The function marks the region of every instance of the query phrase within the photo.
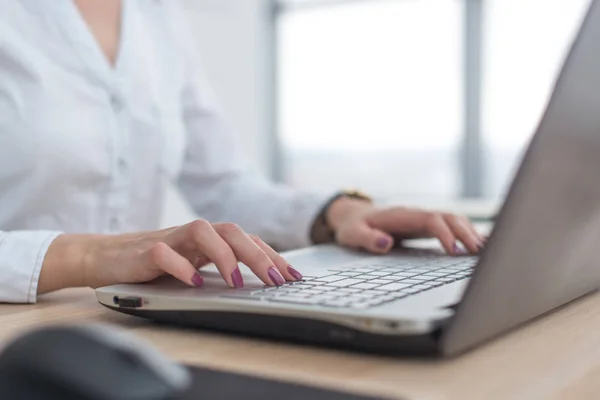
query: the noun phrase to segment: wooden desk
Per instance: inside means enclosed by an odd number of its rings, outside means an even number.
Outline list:
[[[342,388],[360,393],[417,399],[596,399],[600,397],[600,293],[591,295],[504,337],[456,359],[431,361],[390,358],[284,344],[212,333],[157,326],[147,321],[109,311],[97,303],[93,291],[89,289],[70,289],[42,297],[37,305],[0,305],[0,346],[14,336],[31,329],[48,324],[87,322],[101,322],[114,324],[146,339],[172,358],[187,363],[334,388]]]

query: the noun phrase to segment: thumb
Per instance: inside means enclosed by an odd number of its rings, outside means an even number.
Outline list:
[[[350,226],[338,233],[338,243],[349,247],[362,248],[374,253],[378,253],[382,254],[390,251],[394,244],[394,239],[388,234],[378,229],[373,228],[364,223]]]

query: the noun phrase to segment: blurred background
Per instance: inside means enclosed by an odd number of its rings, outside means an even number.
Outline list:
[[[410,203],[442,204],[459,199],[499,200],[505,194],[516,167],[543,111],[556,76],[589,0],[184,0],[198,48],[203,57],[204,66],[228,123],[238,136],[247,162],[260,173],[279,181],[330,192],[340,188],[357,187],[379,198]]]

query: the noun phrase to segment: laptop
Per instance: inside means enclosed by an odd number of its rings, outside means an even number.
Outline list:
[[[388,255],[374,256],[329,245],[317,246],[287,253],[285,257],[305,274],[305,280],[276,288],[266,287],[243,266],[245,289],[228,289],[215,268],[202,269],[204,288],[191,288],[167,276],[146,284],[122,284],[96,289],[100,304],[116,311],[165,322],[291,341],[377,352],[386,354],[451,356],[461,353],[599,288],[600,282],[600,259],[597,251],[600,246],[600,4],[593,0],[558,78],[544,115],[523,159],[485,248],[479,256],[453,257],[422,249],[399,249]]]

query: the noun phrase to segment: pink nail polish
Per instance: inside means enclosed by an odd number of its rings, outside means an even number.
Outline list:
[[[466,254],[465,250],[461,249],[458,245],[455,244],[453,248],[453,254],[456,255],[462,255]]]
[[[199,273],[195,273],[191,279],[194,285],[198,287],[202,286],[204,282],[202,277],[201,277]]]
[[[242,288],[244,287],[244,283],[240,269],[239,270],[239,267],[232,272],[231,276],[233,284],[235,288]]]
[[[293,266],[288,266],[287,269],[289,274],[295,278],[296,280],[300,280],[303,279],[303,275],[292,267]]]
[[[276,267],[270,267],[268,271],[268,274],[273,283],[277,286],[282,286],[285,282],[284,278],[281,275],[275,268]]]
[[[388,239],[384,237],[381,237],[377,240],[376,245],[377,247],[382,250],[386,249],[389,245],[389,239]]]

